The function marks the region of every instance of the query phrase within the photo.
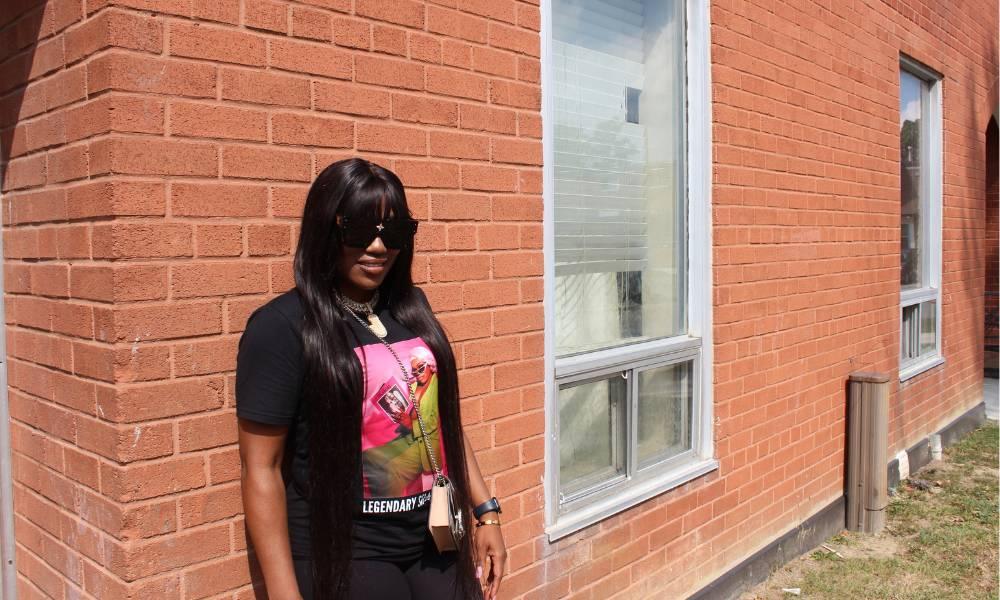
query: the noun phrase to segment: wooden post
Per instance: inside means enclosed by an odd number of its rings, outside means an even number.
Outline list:
[[[847,529],[871,533],[879,533],[885,527],[888,500],[887,469],[889,376],[880,373],[856,372],[850,375],[849,382],[848,442],[847,455]]]

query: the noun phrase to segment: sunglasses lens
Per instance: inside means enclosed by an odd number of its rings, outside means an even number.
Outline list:
[[[381,224],[373,223],[362,223],[356,222],[344,223],[341,227],[343,234],[343,244],[350,247],[361,248],[367,248],[377,237],[381,238],[385,246],[390,249],[397,250],[410,247],[418,226],[415,220],[406,219],[404,220],[390,220]]]

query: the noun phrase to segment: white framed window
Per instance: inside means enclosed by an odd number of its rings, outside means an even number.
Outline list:
[[[711,115],[708,2],[701,0],[550,0],[542,5],[545,240],[546,492],[546,529],[550,539],[562,537],[717,468],[712,442],[711,263]]]
[[[902,57],[900,63],[900,232],[900,319],[900,379],[905,380],[942,363],[941,341],[942,183],[942,135],[941,76],[930,69],[906,57]]]

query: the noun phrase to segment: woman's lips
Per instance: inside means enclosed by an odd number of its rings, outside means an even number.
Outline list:
[[[381,275],[385,268],[385,261],[372,261],[362,262],[358,261],[358,266],[365,272],[372,275]]]

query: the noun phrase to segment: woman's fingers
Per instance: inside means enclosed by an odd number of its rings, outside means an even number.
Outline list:
[[[490,582],[489,599],[494,600],[498,593],[503,576],[506,559],[505,552],[501,549],[499,555],[491,555],[491,570],[489,578]]]

